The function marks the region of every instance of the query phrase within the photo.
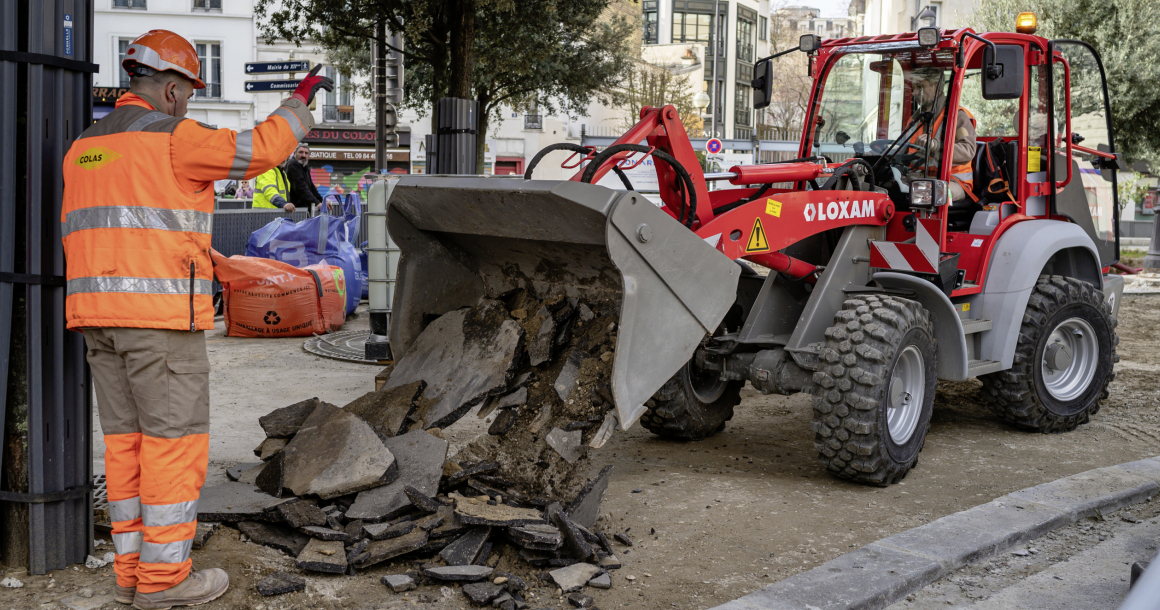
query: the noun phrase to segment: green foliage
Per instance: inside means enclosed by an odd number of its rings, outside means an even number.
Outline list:
[[[624,107],[624,128],[630,128],[640,120],[640,111],[644,106],[661,107],[671,104],[676,108],[680,119],[689,137],[704,137],[704,126],[694,102],[688,74],[676,74],[668,69],[639,60],[626,71],[622,89],[626,97]]]
[[[1081,40],[1090,44],[1099,52],[1106,75],[1117,149],[1133,160],[1160,160],[1160,82],[1160,4],[1154,0],[980,0],[973,24],[980,31],[1012,31],[1018,12],[1034,11],[1040,20],[1038,34],[1047,38]],[[1075,85],[1086,86],[1082,80]]]

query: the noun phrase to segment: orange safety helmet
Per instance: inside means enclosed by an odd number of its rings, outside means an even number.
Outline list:
[[[205,83],[199,78],[200,64],[196,50],[192,44],[181,36],[171,31],[158,29],[149,31],[132,41],[128,46],[122,65],[126,72],[133,74],[132,66],[138,65],[161,71],[171,70],[179,73],[192,81],[195,89],[205,89]]]

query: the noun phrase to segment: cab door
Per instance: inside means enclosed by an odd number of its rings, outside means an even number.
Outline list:
[[[1051,116],[1051,135],[1048,146],[1049,174],[1055,177],[1056,185],[1049,197],[1051,213],[1067,217],[1085,230],[1094,241],[1102,266],[1107,266],[1119,260],[1119,214],[1116,161],[1082,151],[1079,147],[1115,154],[1115,146],[1105,74],[1098,53],[1087,43],[1070,40],[1053,40],[1048,45],[1048,57],[1053,58],[1051,68],[1048,72]]]

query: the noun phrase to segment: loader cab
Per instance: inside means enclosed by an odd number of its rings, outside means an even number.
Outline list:
[[[873,184],[846,186],[887,192],[898,211],[887,227],[886,241],[903,242],[914,238],[916,221],[938,220],[940,251],[955,257],[959,275],[953,290],[958,297],[980,291],[992,243],[1015,222],[1032,218],[1064,220],[1080,225],[1096,244],[1103,267],[1118,261],[1118,216],[1116,171],[1125,167],[1114,149],[1105,79],[1099,56],[1088,44],[1074,41],[1053,41],[1020,32],[979,34],[965,29],[906,34],[826,40],[810,58],[810,70],[815,78],[799,156],[821,155],[837,165],[857,157],[873,167]]]

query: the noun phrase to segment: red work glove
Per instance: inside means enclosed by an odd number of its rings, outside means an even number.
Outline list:
[[[312,102],[319,88],[329,91],[334,91],[334,83],[331,78],[317,75],[323,65],[318,64],[311,70],[307,76],[301,80],[292,96],[300,100],[304,103],[308,105]]]

